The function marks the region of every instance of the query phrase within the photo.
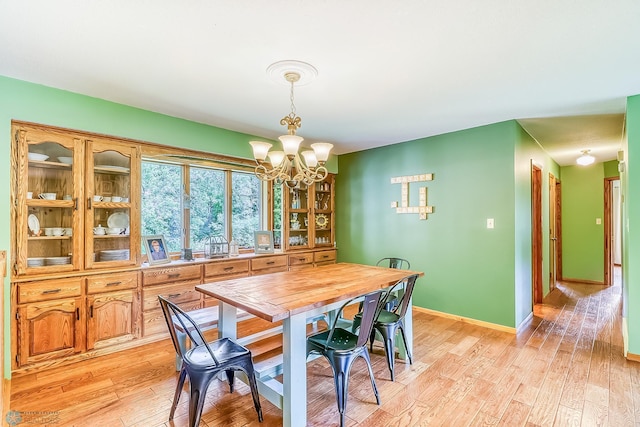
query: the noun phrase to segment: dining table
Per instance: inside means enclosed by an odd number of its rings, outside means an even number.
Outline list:
[[[389,288],[404,278],[416,274],[423,277],[423,272],[396,269],[351,263],[336,263],[323,266],[219,281],[197,285],[196,290],[219,300],[218,333],[220,337],[237,338],[237,312],[242,310],[270,322],[282,322],[282,353],[280,361],[262,372],[256,367],[258,386],[261,395],[283,411],[283,426],[307,426],[307,397],[306,346],[307,324],[316,320],[325,313],[334,313],[347,301],[374,291]],[[404,327],[410,352],[413,335],[411,304],[409,304]]]

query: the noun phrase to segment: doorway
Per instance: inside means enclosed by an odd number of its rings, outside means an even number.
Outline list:
[[[560,183],[554,175],[550,173],[549,176],[549,291],[555,290],[557,281],[561,279],[561,220],[561,190]]]
[[[605,178],[604,185],[604,226],[605,230],[604,243],[605,252],[604,255],[604,284],[610,286],[614,284],[614,267],[621,264],[621,227],[620,220],[621,216],[620,203],[620,181],[618,177]]]
[[[543,297],[543,291],[542,287],[543,283],[542,274],[542,168],[532,163],[532,175],[531,179],[532,185],[531,193],[532,219],[532,282],[533,304],[538,304],[542,303]]]

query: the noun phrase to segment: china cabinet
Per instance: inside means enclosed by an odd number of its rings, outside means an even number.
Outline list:
[[[12,130],[15,140],[15,159],[13,203],[15,210],[15,275],[24,275],[134,265],[139,263],[139,251],[133,244],[140,241],[139,228],[129,221],[138,214],[140,148],[134,145],[106,139],[90,139],[83,135],[54,128],[25,124],[14,124]]]
[[[282,245],[285,250],[296,250],[327,247],[333,247],[335,239],[334,230],[334,175],[330,174],[324,181],[308,186],[300,184],[294,188],[289,189],[283,186],[281,191],[282,197]]]

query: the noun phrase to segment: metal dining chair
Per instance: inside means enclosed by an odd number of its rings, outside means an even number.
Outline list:
[[[402,269],[406,270],[410,269],[410,264],[408,260],[400,258],[390,257],[386,257],[388,258],[383,258],[379,260],[376,264],[376,266],[385,266],[389,268]]]
[[[398,330],[401,334],[409,363],[412,364],[412,356],[408,345],[404,328],[404,321],[409,305],[415,284],[418,275],[411,275],[400,280],[387,291],[383,294],[380,305],[382,307],[374,321],[372,330],[370,334],[370,351],[373,351],[373,345],[377,331],[381,335],[385,350],[387,363],[391,376],[391,380],[394,381],[395,339]],[[362,313],[357,313],[354,317],[352,327],[352,331],[356,331],[361,325]],[[404,292],[397,303],[392,303],[389,301],[397,299],[397,293],[404,287]]]
[[[185,380],[188,375],[190,386],[189,419],[189,427],[195,427],[199,425],[203,406],[208,387],[212,380],[221,372],[225,371],[232,394],[234,389],[234,371],[241,371],[245,373],[249,382],[255,408],[258,414],[258,418],[261,423],[263,418],[254,371],[251,352],[246,348],[227,338],[222,338],[212,342],[207,342],[196,322],[181,309],[161,296],[158,296],[175,350],[182,360],[182,364],[169,417],[172,421],[178,403]],[[191,341],[193,347],[185,352],[180,345],[178,337],[178,325],[180,325],[182,333],[186,333]]]
[[[382,292],[378,291],[364,296],[363,308],[359,335],[337,326],[340,316],[336,317],[330,329],[307,337],[307,357],[312,353],[316,353],[325,357],[331,366],[334,374],[334,379],[338,409],[340,414],[340,426],[344,426],[346,405],[348,390],[349,374],[353,363],[358,357],[362,357],[366,362],[377,404],[380,405],[380,400],[373,373],[367,346],[367,342],[373,327],[373,322],[381,308],[380,304]],[[350,300],[340,308],[339,313],[348,305],[354,301]]]

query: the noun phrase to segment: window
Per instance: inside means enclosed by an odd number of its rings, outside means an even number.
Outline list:
[[[212,169],[196,167],[190,167],[190,237],[191,243],[190,247],[195,251],[200,251],[204,250],[204,245],[207,238],[213,236],[225,235],[225,175],[224,171]]]
[[[162,234],[170,252],[178,252],[183,248],[190,248],[195,252],[204,250],[205,241],[212,236],[223,236],[229,241],[235,239],[242,248],[254,248],[254,231],[267,229],[262,224],[263,184],[254,174],[244,171],[183,164],[167,163],[144,160],[142,164],[142,235],[151,235]]]
[[[182,246],[182,231],[183,227],[182,216],[182,167],[178,165],[152,162],[142,162],[141,173],[142,193],[141,216],[141,235],[163,235],[169,252],[181,251]]]
[[[261,192],[262,186],[261,182],[254,174],[243,172],[232,172],[232,238],[237,242],[240,247],[254,247],[254,231],[261,230],[260,224],[261,212]]]

